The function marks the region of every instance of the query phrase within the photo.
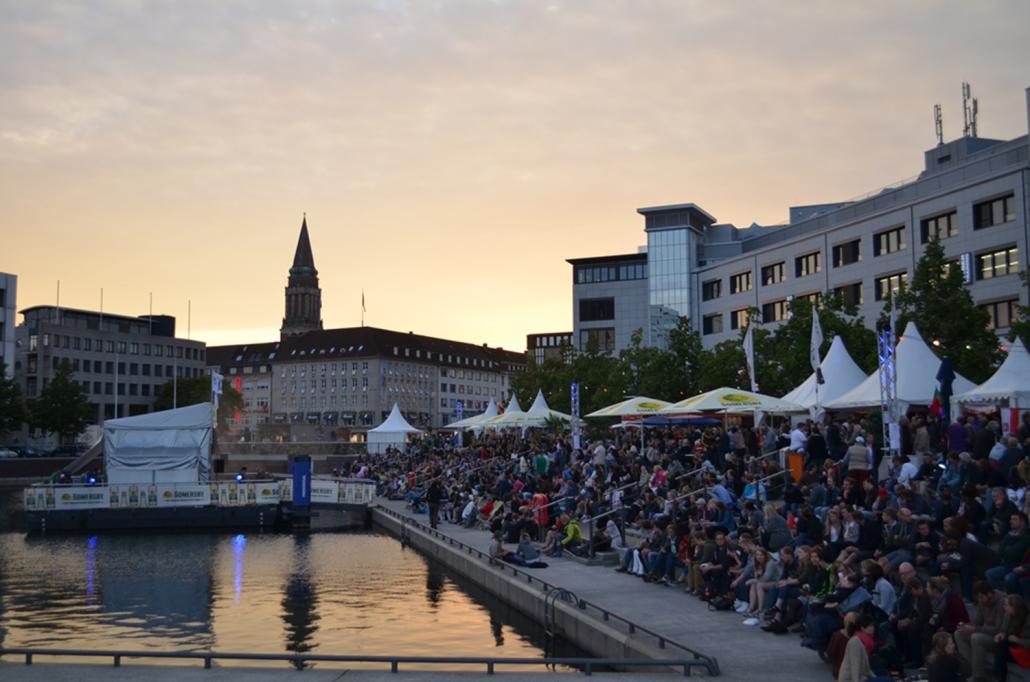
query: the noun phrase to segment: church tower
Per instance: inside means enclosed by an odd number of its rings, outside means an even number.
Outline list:
[[[305,214],[299,237],[292,266],[289,271],[288,285],[285,290],[285,314],[281,329],[281,340],[289,336],[322,329],[323,325],[321,317],[321,292],[318,279],[318,273],[314,265]]]

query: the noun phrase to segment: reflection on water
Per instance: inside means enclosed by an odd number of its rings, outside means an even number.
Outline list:
[[[172,650],[201,650],[357,654],[541,656],[544,641],[540,627],[470,584],[458,583],[446,570],[384,535],[368,532],[304,536],[184,534],[27,537],[12,530],[0,530],[0,646]],[[0,508],[11,501],[0,493]]]

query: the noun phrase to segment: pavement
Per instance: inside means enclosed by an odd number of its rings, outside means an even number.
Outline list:
[[[718,660],[721,671],[720,680],[766,680],[770,682],[816,681],[824,682],[832,676],[829,667],[821,661],[815,652],[800,646],[800,636],[791,634],[777,635],[766,633],[756,627],[743,625],[744,617],[732,612],[713,612],[700,600],[685,593],[681,587],[644,583],[640,578],[615,572],[611,566],[590,566],[565,558],[544,558],[549,567],[533,571],[541,579],[574,592],[579,597]],[[489,547],[489,532],[467,528],[441,521],[439,531],[486,553]],[[377,503],[425,523],[426,515],[411,515],[403,502],[381,500]],[[654,645],[654,640],[645,636],[641,639]],[[673,656],[676,648],[669,648]],[[643,679],[642,674],[632,678]]]

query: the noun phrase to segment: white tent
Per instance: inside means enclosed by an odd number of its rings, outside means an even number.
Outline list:
[[[571,415],[554,410],[549,407],[543,395],[542,390],[538,389],[538,392],[527,414],[531,421],[531,426],[544,426],[548,419],[559,419],[568,422],[572,421]]]
[[[465,418],[446,425],[446,429],[473,429],[482,428],[485,422],[498,415],[498,409],[496,403],[491,398],[487,407],[481,414]]]
[[[757,393],[725,387],[721,387],[686,399],[659,410],[659,414],[678,414],[704,412],[714,412],[732,414],[740,414],[755,411],[778,413],[799,412],[805,409],[796,403]]]
[[[398,406],[395,402],[392,409],[385,422],[367,432],[367,451],[371,454],[381,454],[392,446],[399,448],[405,446],[408,434],[418,434],[422,431],[411,426],[401,414]]]
[[[656,414],[662,409],[672,404],[668,402],[643,396],[635,396],[584,415],[588,418],[599,417],[648,416]]]
[[[1030,409],[1030,356],[1021,339],[1017,339],[1009,348],[1006,359],[994,374],[980,386],[963,393],[956,391],[953,399],[953,403],[1007,403],[1007,407]]]
[[[522,409],[514,393],[513,393],[508,405],[503,413],[484,421],[483,426],[490,428],[500,428],[524,426],[529,417],[526,414]]]
[[[895,368],[897,383],[897,397],[901,413],[906,412],[910,406],[928,407],[931,403],[938,384],[936,378],[941,362],[922,338],[914,323],[909,322],[896,348]],[[881,406],[879,372],[875,371],[858,386],[835,400],[825,404],[825,408],[835,410],[866,409]],[[974,388],[974,384],[956,373],[953,385],[953,394],[964,393]]]
[[[816,407],[816,391],[818,387],[818,404],[821,408],[828,403],[839,398],[866,380],[866,375],[850,356],[840,336],[835,336],[829,349],[820,366],[824,380],[824,384],[818,385],[815,372],[792,391],[783,396],[784,400],[798,403],[808,410]]]
[[[213,407],[211,403],[200,404],[130,417],[107,420],[104,424],[104,455],[108,482],[112,484],[189,483],[207,483],[210,476],[210,460],[213,426]]]

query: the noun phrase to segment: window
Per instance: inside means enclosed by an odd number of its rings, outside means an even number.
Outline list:
[[[703,282],[702,285],[702,300],[707,301],[719,298],[721,295],[721,279],[716,279]]]
[[[586,322],[607,320],[611,320],[615,318],[614,304],[614,298],[610,298],[585,299],[581,299],[579,303],[579,314],[581,322]]]
[[[921,243],[925,244],[935,238],[941,240],[955,236],[957,233],[957,214],[955,210],[950,212],[924,219],[920,222]]]
[[[1005,329],[1011,326],[1012,321],[1017,318],[1017,312],[1018,298],[1011,299],[987,303],[980,306],[983,309],[987,310],[990,316],[990,320],[988,324],[988,329],[993,330]]]
[[[751,271],[746,271],[730,276],[730,294],[735,294],[750,291],[752,288]]]
[[[812,307],[817,308],[821,306],[821,292],[814,292],[814,293],[799,295],[795,298],[798,300],[808,301]]]
[[[873,234],[873,255],[876,257],[906,249],[905,226],[904,225]]]
[[[801,277],[807,276],[821,272],[820,252],[813,252],[811,253],[802,255],[795,258],[795,277]]]
[[[705,335],[722,333],[723,329],[723,318],[721,313],[715,313],[717,314],[705,315],[702,320],[702,333]]]
[[[741,329],[746,327],[748,323],[748,308],[731,311],[730,316],[730,326],[732,330]]]
[[[879,301],[890,300],[892,292],[895,296],[902,291],[907,285],[908,276],[907,272],[903,272],[878,278],[875,281],[875,300]]]
[[[766,286],[783,282],[785,278],[785,273],[784,262],[779,262],[761,267],[761,275],[762,285]]]
[[[581,330],[580,340],[582,349],[586,349],[592,341],[596,341],[598,350],[610,352],[615,350],[615,332],[614,328],[601,328],[599,329],[593,329]]]
[[[976,274],[978,280],[989,279],[1017,273],[1018,268],[1018,249],[1014,246],[995,251],[976,255]]]
[[[788,308],[786,299],[767,303],[762,305],[762,322],[765,323],[780,321],[787,319]]]
[[[835,268],[849,265],[861,261],[861,240],[858,239],[833,246],[832,254],[833,258],[833,265]]]
[[[834,293],[840,296],[842,301],[846,305],[862,305],[864,301],[861,282],[841,286],[834,289]]]
[[[647,275],[647,262],[640,262],[617,265],[580,265],[574,266],[574,283],[579,284],[600,283],[614,281],[624,281],[646,279]]]
[[[982,202],[974,205],[973,210],[973,229],[977,230],[1015,220],[1013,194]]]

